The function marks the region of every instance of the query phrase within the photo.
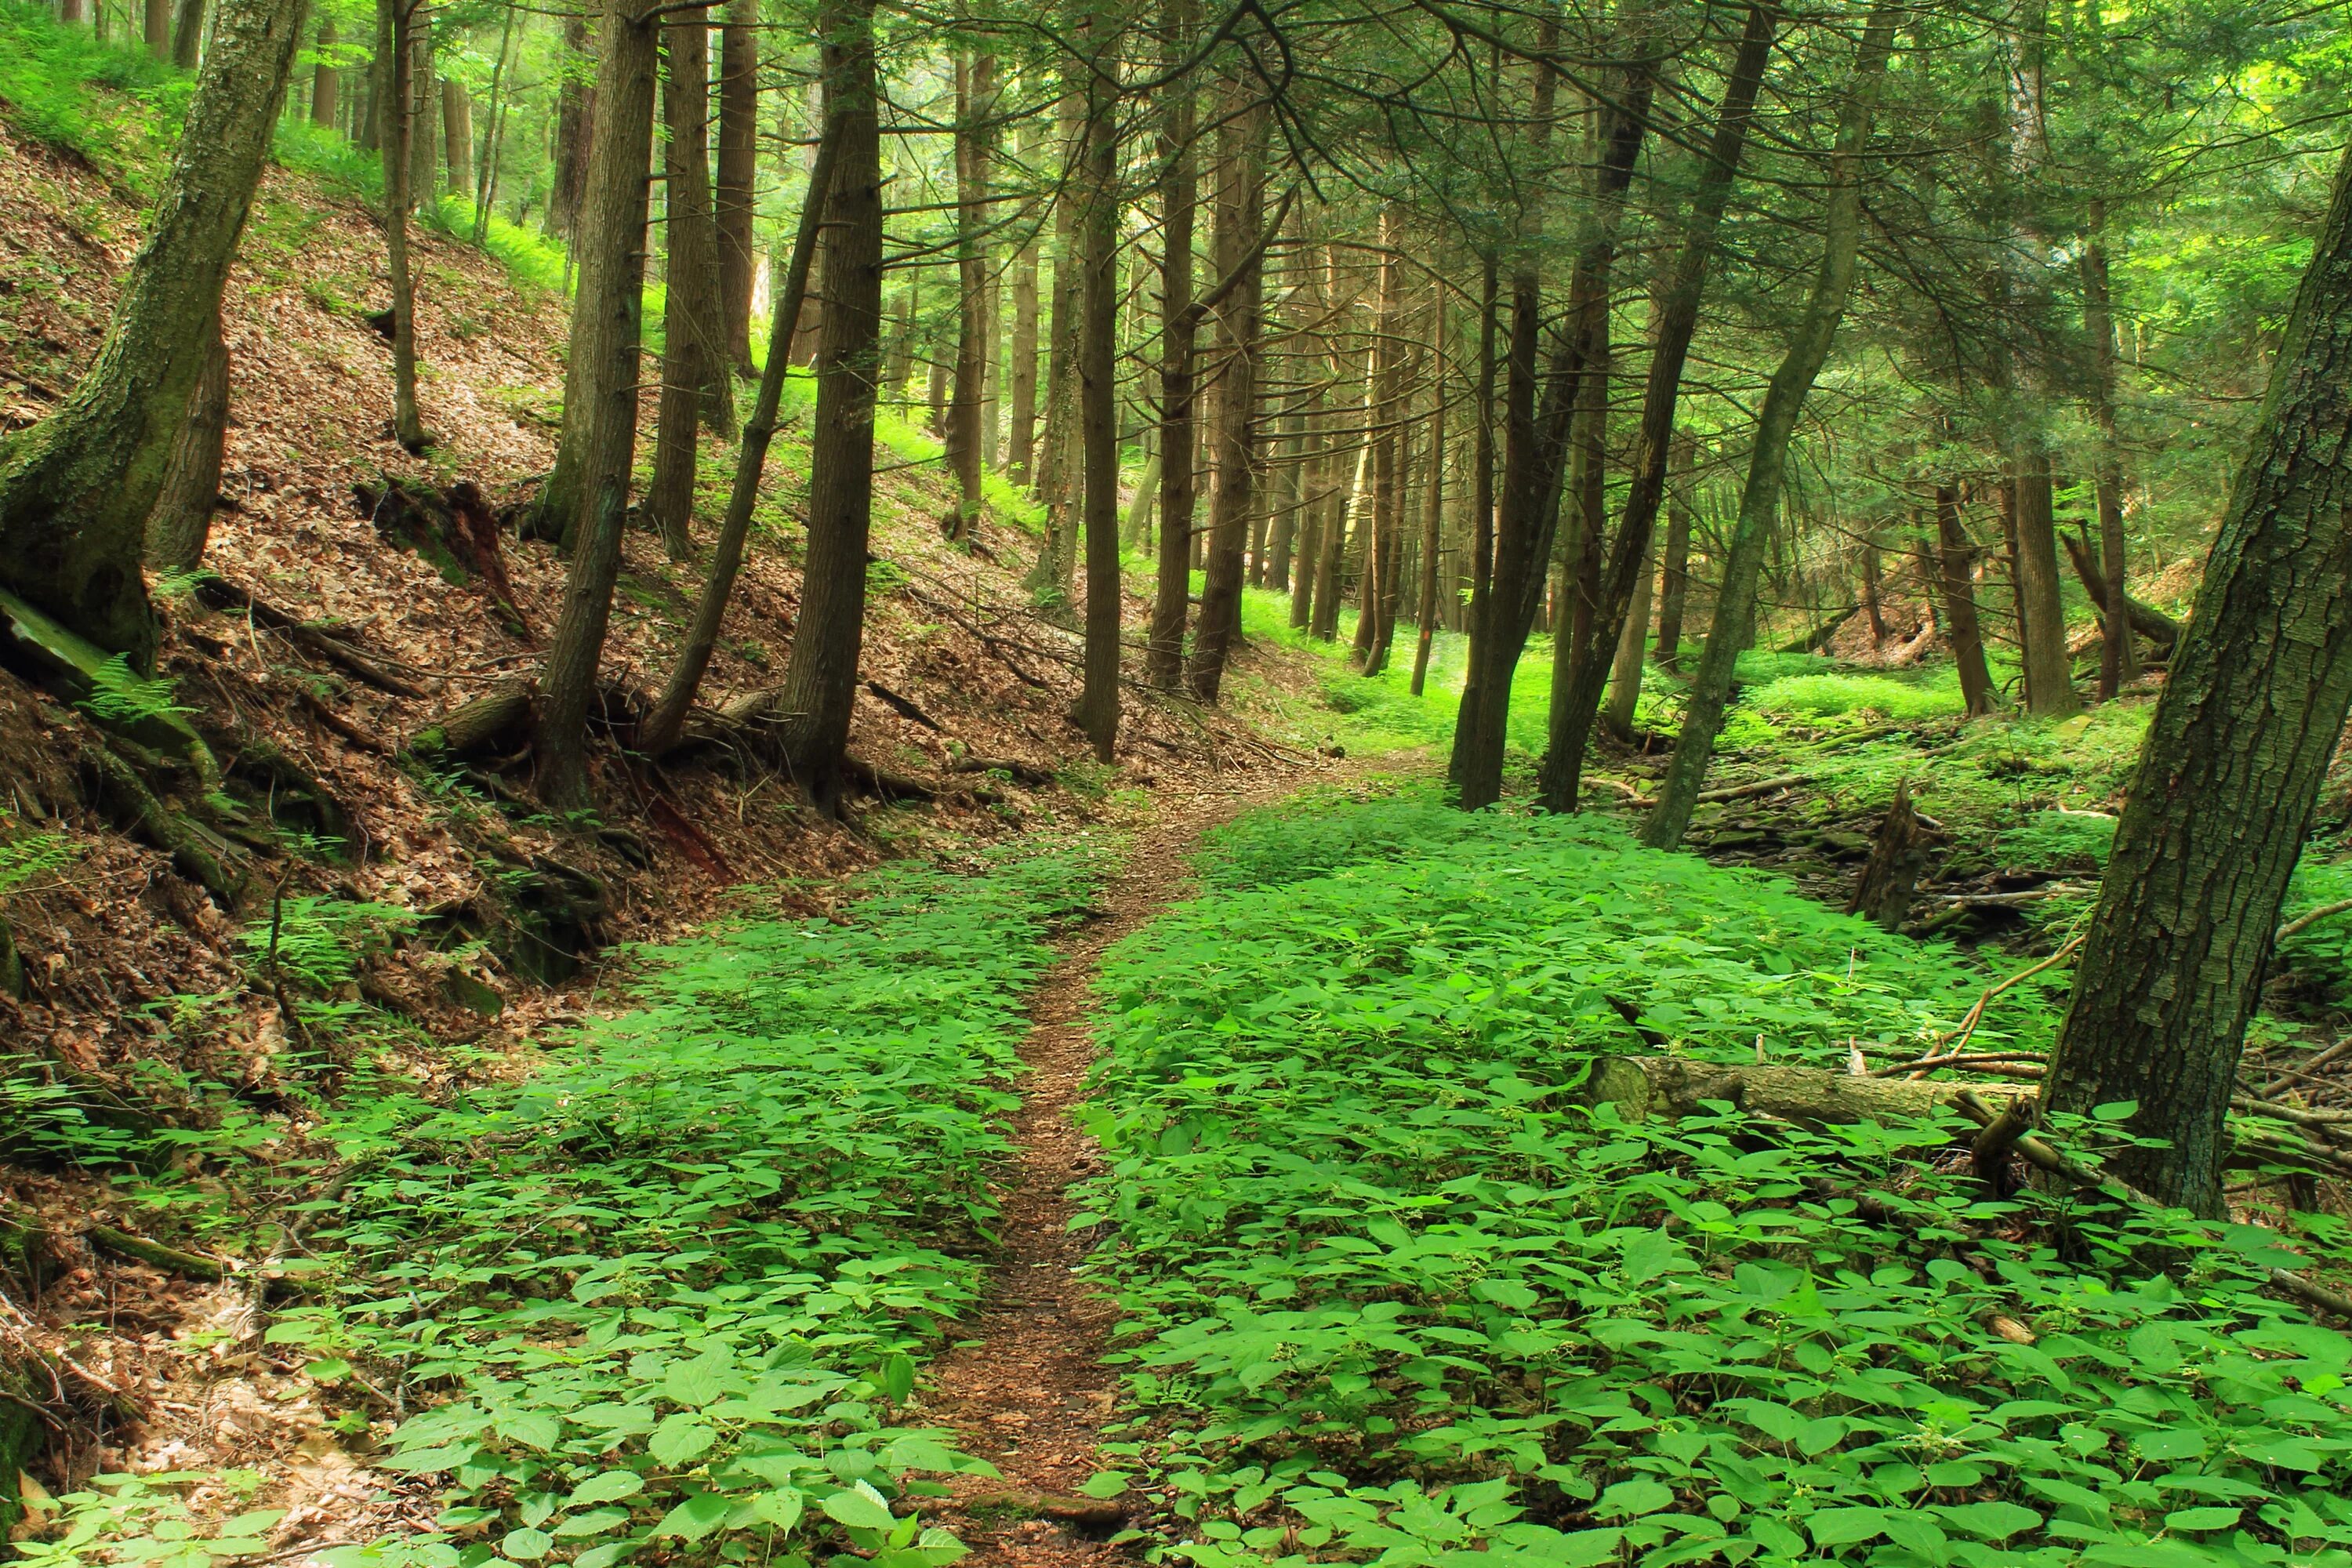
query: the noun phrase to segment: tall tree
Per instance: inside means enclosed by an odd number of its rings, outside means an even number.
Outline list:
[[[1152,617],[1148,637],[1145,679],[1154,687],[1173,691],[1181,679],[1190,595],[1191,557],[1196,494],[1194,363],[1200,312],[1193,299],[1194,226],[1198,200],[1195,153],[1196,90],[1189,72],[1171,68],[1162,93],[1160,130],[1162,307],[1160,356],[1160,534]],[[1196,17],[1196,0],[1166,0],[1162,22],[1164,43],[1171,66],[1190,50]]]
[[[1974,588],[1975,547],[1962,523],[1957,489],[1948,483],[1937,485],[1934,497],[1937,546],[1937,563],[1947,634],[1963,691],[1964,711],[1971,718],[1990,713],[1997,703],[1988,668]]]
[[[1682,220],[1683,241],[1663,288],[1625,500],[1594,608],[1591,640],[1595,648],[1612,647],[1619,636],[1643,564],[1664,487],[1683,372],[1728,197],[1744,153],[1757,95],[1769,63],[1781,12],[1776,0],[1758,0],[1749,8],[1699,179]],[[1608,671],[1607,661],[1594,657],[1575,669],[1566,702],[1556,709],[1539,792],[1546,806],[1557,811],[1573,811],[1580,795],[1583,760]]]
[[[179,0],[173,23],[172,57],[174,66],[183,70],[194,71],[198,64],[205,10],[205,0]]]
[[[2176,648],[2119,823],[2066,1016],[2042,1086],[2045,1110],[2078,1114],[2117,1101],[2134,1104],[2122,1127],[2144,1141],[2109,1158],[2109,1168],[2143,1191],[2210,1216],[2221,1214],[2225,1123],[2247,1023],[2257,1003],[2285,891],[2352,705],[2352,150],[2347,150],[2276,358],[2253,437],[2208,560],[2196,614]]]
[[[1118,296],[1117,261],[1119,221],[1118,52],[1115,7],[1098,2],[1083,9],[1086,103],[1077,231],[1083,320],[1075,363],[1080,388],[1086,605],[1079,721],[1101,763],[1113,760],[1119,714],[1121,594],[1118,524],[1119,479],[1116,344]]]
[[[664,353],[654,471],[645,507],[674,561],[690,559],[700,430],[709,380],[727,381],[716,338],[720,309],[707,141],[709,63],[707,7],[670,10],[661,29],[665,64],[662,92],[667,134],[665,152],[667,265],[664,306]]]
[[[1678,432],[1670,459],[1667,500],[1668,529],[1659,575],[1659,602],[1655,657],[1660,668],[1670,670],[1679,668],[1679,647],[1688,593],[1688,570],[1692,518],[1693,470],[1696,459],[1696,439],[1688,430]]]
[[[1752,641],[1759,578],[1768,543],[1780,510],[1788,453],[1799,414],[1829,354],[1853,288],[1862,233],[1864,166],[1878,94],[1885,75],[1897,16],[1891,5],[1881,3],[1866,22],[1829,162],[1822,258],[1803,308],[1764,399],[1706,644],[1693,680],[1672,761],[1642,837],[1654,848],[1678,845],[1696,803],[1727,705],[1738,654]]]
[[[576,242],[578,218],[583,201],[594,111],[595,64],[590,54],[590,37],[585,16],[573,12],[564,17],[562,45],[558,56],[560,76],[551,186],[547,214],[547,232]]]
[[[2103,646],[2097,695],[2107,701],[2140,673],[2126,595],[2121,457],[2116,434],[2116,358],[2106,245],[2105,203],[2091,201],[2080,261],[2084,298],[2084,330],[2090,342],[2092,407],[2097,437],[2095,489],[2099,548],[2108,596],[2102,616]]]
[[[303,0],[220,0],[208,52],[145,240],[123,279],[108,332],[92,364],[53,414],[26,430],[0,437],[0,582],[101,647],[125,653],[137,669],[152,670],[158,632],[141,572],[146,526],[208,357],[205,347],[218,332],[223,288],[263,164],[302,29]]]
[[[378,0],[378,66],[381,101],[387,106],[383,149],[383,209],[392,300],[394,409],[394,439],[413,454],[431,444],[417,406],[414,283],[408,253],[415,121],[415,20],[422,0]]]
[[[817,394],[807,508],[809,521],[803,598],[796,637],[776,706],[782,748],[801,785],[822,809],[835,806],[855,700],[863,627],[872,505],[874,418],[879,371],[883,224],[878,104],[872,0],[828,0],[820,16],[826,114],[839,141],[817,266],[825,291],[817,361]]]
[[[1421,695],[1424,690],[1435,630],[1440,617],[1440,586],[1444,511],[1444,472],[1446,450],[1446,416],[1445,368],[1447,364],[1446,301],[1442,289],[1433,304],[1431,401],[1421,552],[1421,581],[1416,611],[1417,637],[1411,685],[1412,695]]]
[[[988,334],[987,294],[989,262],[982,234],[990,217],[991,122],[994,114],[996,61],[988,54],[959,58],[954,64],[957,119],[953,140],[956,198],[957,321],[950,397],[943,439],[946,465],[959,489],[957,505],[945,528],[950,538],[959,543],[969,541],[982,511]]]
[[[715,369],[723,374],[726,366],[747,377],[754,373],[750,354],[750,329],[755,264],[754,226],[758,141],[759,0],[731,0],[721,29],[715,200],[720,311]]]
[[[334,62],[337,36],[335,23],[331,17],[322,16],[318,22],[314,53],[315,57],[310,100],[310,119],[314,124],[331,128],[338,124],[340,103],[340,73]]]
[[[579,410],[583,464],[574,503],[583,514],[569,526],[573,546],[562,607],[542,673],[534,749],[538,788],[543,801],[557,811],[581,811],[592,805],[586,765],[586,731],[619,564],[637,435],[644,279],[651,178],[650,160],[661,12],[642,10],[634,0],[606,0],[601,28],[595,124],[581,222],[580,281],[572,315],[572,381],[594,388],[594,402]]]

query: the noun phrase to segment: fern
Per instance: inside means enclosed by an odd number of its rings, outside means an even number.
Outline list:
[[[119,654],[92,671],[92,691],[78,706],[104,723],[125,724],[189,713],[195,710],[175,703],[173,683],[167,679],[143,679],[131,670],[126,656]]]

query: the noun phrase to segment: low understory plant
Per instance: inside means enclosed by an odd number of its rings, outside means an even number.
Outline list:
[[[1804,902],[1764,879],[1636,848],[1615,828],[1578,819],[1458,815],[1409,793],[1244,820],[1223,834],[1206,864],[1216,897],[1176,910],[1113,952],[1100,1093],[1088,1114],[1110,1160],[1077,1221],[1110,1227],[1096,1266],[1125,1311],[1119,1343],[1132,1420],[1120,1454],[1178,1521],[1137,1542],[1158,1562],[1620,1564],[1847,1563],[1890,1568],[2352,1563],[2352,1342],[2263,1291],[2268,1268],[2346,1252],[2325,1220],[2298,1236],[1981,1184],[1948,1124],[1768,1127],[1733,1110],[1633,1124],[1576,1093],[1598,1056],[1667,1050],[1730,1062],[1882,1060],[1958,1020],[1988,978],[1949,950],[1911,942]],[[2053,1004],[2021,986],[1994,1002],[1975,1040],[2038,1050],[2055,1027]],[[2095,1145],[2107,1122],[2068,1133]]]

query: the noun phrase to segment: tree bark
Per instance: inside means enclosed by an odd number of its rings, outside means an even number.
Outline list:
[[[1434,633],[1440,617],[1440,596],[1444,512],[1444,472],[1446,451],[1446,409],[1444,368],[1447,363],[1445,300],[1442,292],[1433,304],[1429,448],[1422,538],[1421,579],[1416,617],[1417,636],[1410,690],[1419,697],[1424,692]]]
[[[654,469],[644,508],[674,561],[688,560],[693,553],[692,527],[705,384],[714,370],[723,384],[725,368],[715,363],[719,304],[706,126],[708,116],[708,10],[699,6],[667,13],[661,28],[665,63],[661,97],[667,133],[665,147],[667,265],[664,318],[664,353]]]
[[[755,373],[750,354],[750,328],[754,276],[760,0],[733,0],[721,28],[715,208],[720,313],[714,369],[728,366],[747,378]]]
[[[473,132],[470,98],[463,83],[453,78],[441,79],[442,120],[447,188],[462,194],[473,185]]]
[[[596,64],[590,53],[590,38],[585,16],[572,14],[564,19],[562,46],[559,58],[562,79],[558,94],[554,159],[548,210],[548,232],[572,243],[577,260],[578,221],[583,201],[593,118]],[[567,375],[567,399],[572,392]]]
[[[313,68],[310,119],[315,125],[331,128],[338,124],[340,105],[340,73],[332,62],[338,37],[333,18],[322,16],[318,23],[315,48],[317,57]]]
[[[1743,153],[1757,97],[1781,15],[1777,0],[1759,0],[1750,6],[1705,164],[1683,224],[1685,239],[1664,289],[1624,506],[1593,616],[1593,646],[1611,647],[1620,634],[1662,500],[1682,374],[1723,215]],[[1578,668],[1550,742],[1544,772],[1543,799],[1553,810],[1573,811],[1580,793],[1583,760],[1608,668],[1595,658]]]
[[[1013,324],[1011,336],[1010,406],[1006,464],[1009,481],[1024,489],[1032,483],[1035,439],[1039,317],[1039,245],[1034,235],[1024,242],[1013,269]]]
[[[1936,487],[1935,498],[1941,588],[1947,630],[1963,691],[1965,713],[1972,719],[1991,712],[1995,705],[1995,695],[1986,658],[1974,588],[1975,547],[1962,526],[1956,489],[1948,484]]]
[[[171,41],[170,37],[173,6],[172,0],[144,0],[143,14],[143,37],[150,53],[158,60],[171,59]]]
[[[1111,5],[1081,0],[1088,62],[1083,87],[1086,103],[1080,210],[1077,216],[1082,321],[1076,358],[1080,396],[1086,605],[1079,721],[1099,763],[1113,762],[1119,715],[1121,603],[1116,338],[1118,299],[1118,30]]]
[[[1653,597],[1654,563],[1646,561],[1622,632],[1614,650],[1607,701],[1601,719],[1610,733],[1622,741],[1633,738],[1634,715],[1643,680]]]
[[[172,451],[163,484],[147,524],[146,560],[158,570],[191,572],[202,563],[213,512],[218,504],[226,420],[229,405],[229,356],[217,319],[202,351],[205,359],[178,439]]]
[[[585,461],[572,556],[562,608],[541,681],[542,695],[534,738],[538,791],[556,812],[581,812],[593,805],[586,768],[586,730],[619,563],[637,433],[643,302],[660,13],[642,11],[634,0],[606,0],[602,26],[595,124],[579,247],[580,282],[572,316],[571,377],[595,389],[595,402],[578,412]]]
[[[2126,1149],[2107,1163],[2120,1177],[2159,1199],[2220,1215],[2225,1120],[2247,1023],[2256,1005],[2281,907],[2332,756],[2352,708],[2352,151],[2347,153],[2277,357],[2249,455],[2239,469],[2198,600],[2149,726],[2042,1093],[2046,1111],[2080,1113],[2114,1101],[2137,1102],[2124,1128],[2163,1145]]]
[[[394,436],[411,453],[422,452],[430,443],[417,406],[414,286],[407,252],[414,139],[415,64],[414,22],[420,0],[378,0],[379,73],[386,115],[383,153],[383,210],[393,312]]]
[[[751,418],[744,427],[733,486],[694,620],[665,689],[639,736],[639,749],[657,758],[677,745],[715,648],[741,560],[764,469],[764,461],[777,425],[782,391],[793,356],[793,344],[808,286],[842,137],[840,122],[830,111],[822,133],[790,257],[775,292],[767,357]]]
[[[837,124],[838,147],[817,265],[824,289],[817,365],[818,394],[812,448],[803,596],[797,633],[781,692],[783,748],[794,774],[822,810],[834,808],[856,691],[871,522],[875,407],[878,370],[883,230],[878,95],[871,0],[829,0],[821,16],[827,116]]]
[[[1262,235],[1266,117],[1255,79],[1230,78],[1219,142],[1220,176],[1213,247],[1223,296],[1214,311],[1223,364],[1214,426],[1216,461],[1202,606],[1187,677],[1192,694],[1202,702],[1215,703],[1237,624],[1248,521],[1255,501],[1256,389],[1259,372],[1263,258]]]
[[[945,530],[951,542],[965,543],[977,525],[982,503],[983,433],[982,405],[986,397],[987,260],[981,232],[988,220],[988,141],[982,125],[992,112],[995,63],[992,56],[981,55],[954,62],[957,117],[953,142],[956,201],[957,329],[950,394],[943,436],[945,463],[959,489],[959,503]]]
[[[198,65],[205,7],[204,0],[178,0],[173,28],[172,59],[177,68],[193,72]]]
[[[1381,259],[1372,353],[1374,400],[1370,412],[1372,492],[1370,525],[1364,539],[1364,570],[1360,584],[1358,622],[1355,643],[1359,669],[1366,676],[1377,675],[1385,666],[1388,646],[1381,630],[1394,575],[1394,542],[1399,522],[1401,385],[1403,370],[1402,351],[1402,263],[1397,252],[1398,213],[1392,204],[1383,208],[1381,225]]]
[[[2014,460],[2017,601],[2027,709],[2036,714],[2063,714],[2079,706],[2073,688],[2058,573],[2051,451],[2037,432],[2024,435]]]
[[[1180,73],[1164,87],[1160,138],[1162,236],[1160,378],[1160,535],[1152,618],[1148,637],[1145,679],[1155,689],[1176,690],[1182,672],[1197,480],[1194,380],[1198,313],[1193,308],[1194,229],[1199,195],[1195,153],[1196,89],[1188,73]],[[1190,47],[1197,16],[1195,0],[1168,0],[1163,19],[1167,48],[1179,59]],[[1015,428],[1020,428],[1020,408],[1016,384]]]
[[[1679,647],[1687,598],[1690,531],[1693,513],[1690,495],[1696,452],[1696,438],[1686,430],[1677,434],[1671,458],[1667,500],[1668,530],[1659,579],[1659,613],[1655,658],[1662,669],[1675,670],[1679,667]]]
[[[430,14],[423,0],[409,4],[411,68],[409,174],[410,211],[429,210],[436,204],[440,188],[441,141],[438,132],[439,92],[434,63]]]
[[[2080,263],[2084,291],[2084,325],[2091,345],[2093,415],[2098,436],[2095,487],[2104,576],[2113,596],[2102,595],[2104,639],[2097,692],[2099,700],[2110,700],[2140,672],[2128,608],[2120,453],[2116,432],[2116,352],[2105,235],[2105,204],[2095,199],[2088,204],[2088,231]]]
[[[1658,803],[1642,832],[1644,844],[1669,849],[1679,844],[1696,804],[1727,706],[1738,654],[1753,636],[1759,574],[1781,498],[1788,450],[1801,407],[1831,350],[1853,283],[1862,230],[1862,180],[1874,113],[1897,19],[1890,5],[1874,7],[1866,24],[1830,161],[1822,255],[1803,314],[1767,391],[1709,632]],[[1573,798],[1553,809],[1573,809]]]
[[[29,428],[0,439],[0,582],[102,647],[124,653],[142,673],[152,670],[158,632],[141,574],[146,526],[205,363],[205,346],[217,330],[223,288],[261,170],[302,29],[303,0],[223,0],[183,132],[144,242],[124,279],[107,335],[90,367],[54,414]]]

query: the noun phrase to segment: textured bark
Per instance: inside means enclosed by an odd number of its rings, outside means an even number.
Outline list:
[[[2095,487],[2103,574],[2115,595],[2097,595],[2094,601],[2104,605],[2102,657],[2097,689],[2099,700],[2110,700],[2140,672],[2128,607],[2120,452],[2116,431],[2116,347],[2110,300],[2108,260],[2104,242],[2105,205],[2095,199],[2089,204],[2088,233],[2080,261],[2084,292],[2084,324],[2092,353],[2092,409],[2098,437]]]
[[[584,458],[572,557],[560,616],[543,671],[534,750],[541,797],[559,813],[583,810],[592,804],[585,760],[586,729],[619,563],[637,431],[643,293],[651,174],[648,163],[656,87],[658,13],[643,13],[633,0],[606,0],[601,31],[597,116],[579,247],[580,285],[573,303],[571,387],[575,382],[593,387],[593,402],[577,410]]]
[[[1753,637],[1760,570],[1780,505],[1788,450],[1803,404],[1829,354],[1852,289],[1861,241],[1863,164],[1896,19],[1891,5],[1876,6],[1865,26],[1830,161],[1822,254],[1801,317],[1769,384],[1759,417],[1732,539],[1726,555],[1713,624],[1695,676],[1669,769],[1641,837],[1652,847],[1678,846],[1696,804],[1728,703],[1738,653]],[[1573,809],[1573,796],[1553,809]]]
[[[2019,627],[2027,710],[2037,714],[2063,714],[2079,706],[2073,688],[2058,573],[2051,452],[2038,435],[2027,433],[2014,460],[2016,502],[2014,517]]]
[[[2225,1119],[2247,1022],[2256,1005],[2285,891],[2352,702],[2352,153],[2346,155],[2277,358],[2250,451],[2236,476],[2197,603],[2151,721],[2043,1089],[2043,1108],[2055,1114],[2133,1100],[2126,1129],[2164,1146],[2126,1148],[2107,1162],[2116,1175],[2160,1199],[2219,1215]]]
[[[1776,0],[1759,0],[1750,5],[1703,170],[1683,221],[1683,243],[1661,294],[1639,429],[1629,468],[1629,489],[1593,611],[1594,646],[1610,647],[1619,636],[1649,543],[1664,490],[1681,378],[1725,207],[1742,157],[1756,100],[1781,14]],[[1608,668],[1593,658],[1578,668],[1546,756],[1544,800],[1556,810],[1573,810],[1579,796],[1584,756]]]
[[[417,406],[414,283],[407,253],[415,122],[415,21],[419,0],[378,0],[378,68],[382,101],[386,107],[383,149],[383,218],[392,297],[394,437],[407,451],[419,453],[430,443]]]
[[[725,367],[716,362],[719,300],[706,130],[709,107],[708,11],[698,6],[669,13],[661,27],[665,61],[662,99],[667,135],[665,145],[667,276],[662,374],[654,470],[644,508],[674,561],[690,558],[700,427],[706,413],[704,386],[714,377],[724,385]]]
[[[206,361],[203,347],[217,329],[224,281],[246,219],[302,30],[303,0],[223,0],[178,146],[143,244],[123,280],[110,329],[92,364],[54,414],[28,429],[0,439],[0,582],[71,629],[152,670],[157,633],[140,570],[147,523]]]
[[[1198,313],[1193,307],[1193,237],[1198,195],[1195,154],[1196,91],[1189,75],[1181,73],[1164,88],[1160,139],[1162,236],[1160,378],[1160,526],[1152,617],[1147,643],[1145,679],[1158,689],[1174,690],[1181,680],[1190,594],[1190,567],[1197,486],[1194,376]],[[1171,53],[1188,48],[1197,14],[1193,0],[1169,0],[1162,24]],[[1015,428],[1018,433],[1021,414],[1016,383]]]
[[[205,8],[204,0],[179,0],[173,20],[172,58],[175,66],[182,70],[194,71],[198,64]]]
[[[590,53],[590,37],[585,17],[577,15],[565,17],[561,61],[562,75],[558,95],[554,158],[547,220],[549,232],[576,243],[578,237],[578,220],[584,195],[593,115],[595,63]]]
[[[879,124],[872,0],[830,0],[821,17],[827,117],[837,126],[838,147],[817,265],[825,293],[817,358],[818,394],[813,438],[803,595],[797,633],[782,689],[782,743],[794,774],[820,806],[830,810],[836,797],[857,684],[872,509],[873,426],[878,371],[883,235]]]
[[[1687,600],[1689,546],[1693,510],[1691,503],[1692,471],[1695,462],[1696,440],[1688,431],[1678,433],[1670,462],[1667,500],[1668,529],[1659,578],[1659,608],[1655,658],[1662,669],[1678,668],[1678,651]]]
[[[447,188],[462,194],[473,185],[473,132],[470,98],[464,85],[454,78],[444,78],[440,83],[442,119]]]
[[[1013,327],[1011,335],[1010,402],[1006,464],[1008,479],[1015,485],[1025,488],[1032,482],[1036,429],[1037,360],[1039,324],[1039,246],[1033,237],[1024,242],[1014,266],[1013,282]]]
[[[1416,615],[1417,637],[1410,689],[1415,697],[1423,694],[1435,629],[1440,620],[1440,595],[1445,505],[1444,474],[1446,449],[1446,410],[1444,369],[1447,360],[1445,298],[1441,294],[1433,306],[1429,450],[1423,477],[1425,480],[1420,570],[1421,579]]]
[[[1213,312],[1223,368],[1213,425],[1216,458],[1202,607],[1186,679],[1196,699],[1215,703],[1237,625],[1248,521],[1255,500],[1255,442],[1262,315],[1262,217],[1267,118],[1255,80],[1236,77],[1228,82],[1219,141],[1220,175],[1213,247],[1223,297]]]
[[[1080,402],[1086,604],[1079,721],[1100,763],[1113,761],[1119,714],[1121,595],[1118,525],[1119,474],[1116,374],[1118,218],[1118,32],[1111,7],[1098,5],[1085,17],[1086,110],[1077,229],[1082,322],[1076,357]]]
[[[842,138],[838,121],[829,115],[822,134],[789,259],[775,292],[767,357],[751,415],[744,428],[728,510],[714,546],[704,589],[685,642],[662,694],[639,734],[639,747],[656,758],[677,745],[716,646],[731,590],[740,569],[770,446],[777,425],[781,398],[822,227],[826,199]]]
[[[716,347],[717,365],[748,377],[754,373],[750,354],[750,330],[755,264],[754,230],[756,184],[760,0],[732,0],[721,29],[715,210],[719,291],[719,321]]]
[[[313,67],[310,118],[314,124],[331,128],[338,124],[340,110],[340,73],[331,62],[337,40],[336,26],[331,17],[321,17],[318,24],[316,37],[316,61]]]
[[[1965,712],[1971,718],[1991,712],[1995,705],[1994,689],[1988,668],[1974,589],[1975,547],[1962,526],[1957,491],[1948,484],[1936,489],[1935,505],[1937,534],[1937,554],[1945,624],[1963,691]]]
[[[212,515],[218,503],[229,395],[229,355],[216,318],[203,349],[204,366],[167,467],[164,481],[147,525],[146,560],[158,570],[192,571],[200,564],[207,541]]]
[[[1560,733],[1581,665],[1594,658],[1593,622],[1606,528],[1606,485],[1608,379],[1612,367],[1609,272],[1605,265],[1593,272],[1570,329],[1582,337],[1580,367],[1568,454],[1567,511],[1574,525],[1559,552],[1554,599],[1559,608],[1553,619],[1554,651],[1547,718],[1548,734]],[[1538,794],[1551,811],[1574,809],[1556,803],[1555,773],[1564,753],[1553,746],[1539,769]]]

